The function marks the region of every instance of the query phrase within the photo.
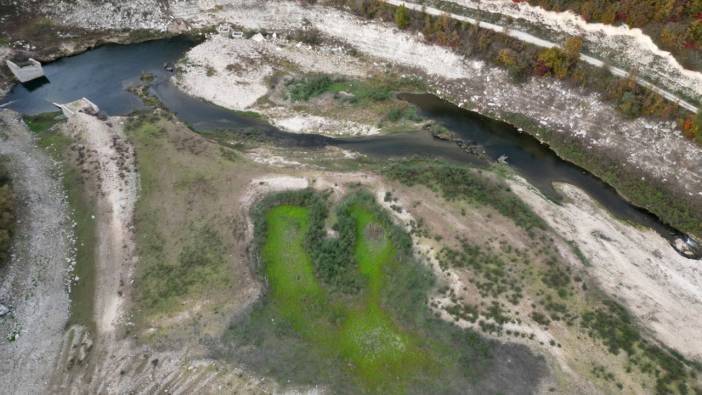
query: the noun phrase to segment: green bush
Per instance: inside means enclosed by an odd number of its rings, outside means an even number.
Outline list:
[[[380,171],[386,176],[410,186],[419,184],[438,189],[446,199],[453,200],[460,199],[492,207],[506,217],[511,219],[519,226],[527,230],[546,228],[545,222],[514,194],[504,182],[483,176],[477,172],[465,167],[440,161],[397,161],[386,166]]]
[[[395,22],[397,26],[401,29],[405,29],[409,25],[410,21],[410,17],[408,9],[404,5],[400,5],[396,10],[395,17]]]
[[[403,106],[393,108],[387,113],[383,120],[384,121],[393,122],[399,122],[403,120],[414,122],[418,122],[423,119],[418,115],[415,106]]]
[[[289,96],[292,101],[307,101],[311,98],[322,94],[328,91],[334,82],[328,75],[314,75],[303,79],[292,81],[288,86],[288,90]]]

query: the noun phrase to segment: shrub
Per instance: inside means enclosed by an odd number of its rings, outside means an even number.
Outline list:
[[[288,86],[288,90],[289,96],[292,101],[306,101],[313,97],[320,95],[328,91],[334,82],[328,75],[314,75],[309,77],[291,82]]]
[[[15,226],[15,198],[8,174],[0,162],[0,267],[4,266],[8,260],[14,234]]]
[[[397,26],[401,29],[404,29],[409,25],[410,19],[409,11],[407,9],[404,5],[400,5],[396,10],[395,17],[395,22]]]
[[[543,220],[539,217],[523,202],[513,193],[505,183],[495,179],[489,179],[468,168],[443,162],[407,161],[401,161],[390,164],[383,169],[383,174],[410,186],[420,184],[433,188],[438,188],[446,199],[452,200],[461,199],[492,207],[506,217],[511,219],[519,226],[527,230],[538,228],[544,229],[546,226]]]

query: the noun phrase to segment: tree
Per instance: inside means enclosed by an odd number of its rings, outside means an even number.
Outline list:
[[[547,69],[545,73],[546,74],[552,75],[559,79],[563,79],[567,76],[570,64],[564,52],[555,46],[541,51],[538,56],[538,64],[543,66]]]
[[[497,63],[502,65],[508,70],[511,77],[516,81],[523,81],[527,76],[527,62],[520,58],[520,54],[513,50],[508,48],[503,48],[499,53],[497,57]]]
[[[688,34],[691,40],[698,46],[702,46],[702,20],[698,19],[691,24],[688,30]]]
[[[563,46],[563,50],[566,56],[571,63],[575,62],[579,59],[583,43],[582,37],[574,36],[566,39]]]
[[[408,27],[410,20],[409,10],[404,5],[397,7],[395,15],[395,23],[400,29],[404,29]]]
[[[636,117],[640,115],[641,111],[641,105],[637,96],[632,92],[629,91],[625,92],[620,101],[619,107],[622,112],[626,115],[632,117]]]
[[[499,52],[497,60],[498,62],[499,63],[509,68],[510,67],[515,65],[516,61],[514,51],[508,48],[504,48]]]

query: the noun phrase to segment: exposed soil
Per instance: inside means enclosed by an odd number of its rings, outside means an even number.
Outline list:
[[[702,345],[698,340],[702,325],[702,270],[697,261],[684,258],[673,249],[667,241],[651,230],[643,230],[619,221],[575,187],[566,184],[558,185],[558,189],[569,198],[565,205],[558,205],[541,196],[537,191],[522,180],[516,180],[510,184],[514,191],[537,211],[562,237],[575,241],[593,265],[584,268],[599,284],[605,292],[626,304],[634,315],[654,332],[655,336],[663,342],[689,358],[702,359]]]
[[[52,370],[52,365],[58,353],[65,325],[68,319],[70,302],[68,292],[74,260],[73,249],[73,234],[66,200],[61,182],[57,176],[61,171],[44,152],[35,146],[34,138],[17,113],[6,110],[0,110],[0,155],[10,158],[7,165],[13,180],[13,185],[20,205],[17,237],[11,262],[3,271],[0,286],[0,303],[10,307],[11,313],[0,318],[0,353],[4,361],[0,366],[0,378],[7,393],[45,393]]]

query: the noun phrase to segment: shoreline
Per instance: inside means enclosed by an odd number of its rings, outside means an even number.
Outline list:
[[[692,195],[702,187],[702,176],[694,163],[702,158],[699,147],[685,147],[691,143],[680,136],[665,136],[678,133],[674,127],[668,132],[667,122],[645,119],[627,120],[617,115],[603,112],[613,112],[611,103],[598,103],[598,95],[576,91],[555,80],[543,79],[530,81],[528,86],[519,86],[509,81],[504,72],[473,58],[467,58],[448,49],[424,42],[383,22],[363,20],[347,12],[323,6],[302,7],[286,3],[267,10],[244,8],[240,10],[223,9],[217,11],[217,15],[192,17],[190,34],[196,34],[223,21],[242,24],[245,29],[253,30],[270,29],[284,31],[293,28],[297,19],[309,15],[311,25],[328,37],[342,41],[371,57],[410,69],[415,68],[426,69],[417,74],[437,90],[434,94],[460,107],[469,109],[489,118],[503,121],[522,129],[548,146],[561,158],[586,170],[612,187],[627,201],[654,214],[664,222],[683,232],[702,238],[702,225],[695,226],[694,221],[702,224],[702,204],[702,197]],[[79,54],[106,44],[124,45],[179,36],[170,31],[151,31],[148,37],[135,37],[137,31],[116,33],[113,29],[102,37],[81,43],[72,42],[73,50],[56,52],[38,59],[52,61]],[[402,48],[417,53],[388,55],[378,54],[382,48],[368,42],[369,34],[386,34],[391,41],[402,41]],[[346,33],[327,23],[324,18],[338,14],[343,25],[359,25],[357,30],[368,30],[364,32]],[[432,59],[442,59],[443,66],[417,63],[418,55],[428,50],[435,55]],[[526,100],[519,95],[532,88],[544,102],[529,108],[535,100]],[[582,119],[582,114],[573,114],[589,104],[593,104],[596,117]],[[659,196],[653,202],[648,196],[640,196],[639,190],[658,192],[663,189],[667,198]],[[291,17],[284,21],[270,21],[271,13],[288,12]],[[648,141],[638,141],[652,138],[663,147],[654,147],[640,155],[638,150],[647,150],[650,145]],[[620,167],[615,174],[608,174],[606,167],[612,165]],[[538,90],[560,90],[564,95],[542,93]],[[579,100],[574,107],[568,109],[569,104],[560,101]],[[644,130],[657,136],[641,136],[639,130]],[[661,201],[672,201],[675,206],[672,210]],[[364,44],[377,46],[364,48]],[[610,142],[610,138],[622,140]],[[470,81],[464,79],[471,74]]]
[[[594,160],[589,163],[585,163],[577,158],[563,153],[563,149],[567,144],[558,141],[558,134],[540,126],[536,121],[523,114],[516,113],[511,117],[495,111],[484,111],[479,108],[468,108],[461,106],[465,102],[458,98],[454,98],[442,92],[429,92],[441,99],[485,118],[505,123],[528,134],[547,147],[563,160],[573,164],[589,173],[615,190],[620,197],[633,206],[653,215],[661,222],[672,228],[670,229],[685,235],[689,235],[699,238],[701,234],[691,231],[686,227],[676,226],[675,221],[671,221],[669,216],[660,214],[660,210],[651,209],[651,205],[641,203],[640,199],[632,198],[633,191],[626,187],[627,183],[633,182],[641,176],[645,176],[646,172],[641,172],[637,175],[633,174],[627,178],[618,178],[613,180],[596,167],[591,165]],[[192,36],[193,34],[167,34],[157,35],[148,39],[133,41],[128,40],[128,36],[114,37],[103,40],[94,41],[89,44],[79,46],[77,51],[64,55],[57,53],[51,55],[51,62],[70,57],[79,55],[87,51],[106,45],[128,45],[151,41]],[[669,200],[677,201],[679,194],[666,187]],[[613,161],[604,154],[599,154],[595,151],[589,151],[586,153],[605,158],[609,162]],[[430,86],[435,85],[441,87],[441,83],[450,84],[443,81],[433,84],[429,81]],[[431,76],[419,75],[423,80],[431,80]],[[649,181],[642,184],[656,189]],[[672,243],[673,239],[667,238]],[[1,90],[0,94],[5,94]]]

